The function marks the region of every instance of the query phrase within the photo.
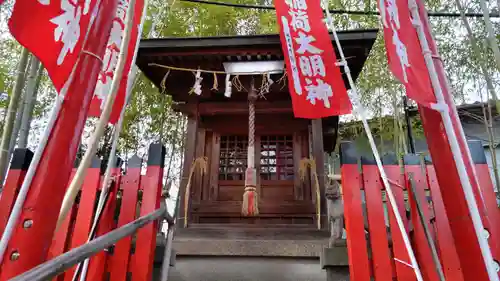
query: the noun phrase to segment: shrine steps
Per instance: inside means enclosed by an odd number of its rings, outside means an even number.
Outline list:
[[[276,227],[264,228],[246,227],[238,226],[215,226],[211,227],[203,226],[195,226],[188,228],[177,230],[174,242],[174,248],[178,255],[200,255],[223,256],[246,256],[289,257],[319,257],[323,248],[327,246],[329,234],[328,232],[309,228],[294,228]]]
[[[322,270],[317,259],[262,257],[214,257],[193,256],[189,257],[179,257],[175,266],[171,268],[170,272],[169,281],[326,281],[326,272]],[[345,281],[349,280],[349,270],[348,265],[337,269],[334,274],[335,281]]]
[[[328,244],[329,232],[308,227],[284,225],[274,225],[268,228],[260,227],[250,227],[246,225],[192,225],[188,228],[181,228],[176,231],[173,246],[176,255],[175,264],[171,269],[171,281],[265,281],[269,280],[318,281],[326,281],[326,275],[320,264],[320,257]],[[339,276],[333,280],[343,281],[349,280],[347,257],[345,246],[339,246],[337,260],[339,261],[334,274]],[[158,240],[155,270],[156,275],[160,266],[164,247],[163,242]]]

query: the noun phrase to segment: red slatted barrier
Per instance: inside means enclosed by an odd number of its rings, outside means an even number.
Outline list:
[[[391,231],[393,259],[394,259],[396,270],[396,276],[398,280],[405,280],[412,281],[416,280],[415,274],[413,269],[406,264],[410,264],[410,259],[404,244],[403,238],[397,224],[395,216],[393,212],[391,204],[387,204],[390,226],[391,230],[393,229],[396,231]],[[405,185],[404,171],[399,167],[397,158],[390,155],[388,155],[382,159],[387,176],[391,179],[394,184],[391,186],[397,205],[399,213],[402,219],[407,234],[409,235],[409,222],[406,216],[406,212],[404,198],[404,192],[403,188]]]
[[[341,157],[343,165],[341,170],[342,184],[342,189],[344,205],[345,226],[347,233],[348,256],[350,272],[350,280],[355,281],[361,281],[370,280],[370,264],[368,258],[368,248],[366,244],[364,225],[364,218],[362,206],[362,197],[361,193],[362,179],[360,174],[356,157],[351,157],[353,153],[349,153],[349,148],[353,148],[353,145],[349,143],[344,143]]]
[[[9,172],[6,179],[5,184],[1,193],[0,200],[0,233],[3,233],[5,227],[7,223],[9,215],[15,202],[18,193],[30,164],[34,153],[27,149],[15,149],[12,159]]]
[[[80,201],[78,205],[78,210],[75,221],[75,226],[73,230],[73,235],[70,244],[70,249],[83,245],[88,239],[94,214],[94,207],[97,196],[97,192],[100,186],[100,172],[101,162],[99,158],[95,157],[92,161],[91,165],[87,172],[81,191]],[[64,281],[72,281],[76,266],[64,272]]]
[[[164,162],[166,150],[161,144],[152,144],[149,149],[148,154],[148,165],[146,175],[141,181],[142,192],[143,190],[141,207],[140,216],[146,215],[160,207],[162,184]],[[132,276],[132,280],[137,281],[150,281],[152,277],[158,223],[156,222],[142,228],[137,232],[137,236],[135,252],[132,256],[130,269]]]
[[[396,280],[403,281],[416,280],[414,270],[408,265],[410,261],[389,202],[382,199],[384,189],[382,185],[379,172],[371,157],[358,157],[354,143],[341,143],[341,166],[342,185],[345,214],[345,221],[351,280],[374,281]],[[387,155],[383,160],[385,170],[390,180],[393,193],[397,202],[397,207],[411,241],[419,265],[425,281],[439,281],[430,248],[418,213],[415,198],[419,201],[425,218],[424,222],[431,232],[446,279],[456,281],[465,280],[459,261],[456,246],[460,241],[454,241],[451,232],[450,223],[446,215],[434,168],[428,161],[427,166],[420,157],[415,155],[404,156],[404,166],[398,165],[398,159],[393,155]],[[488,216],[498,223],[491,226],[490,235],[500,236],[500,210],[497,206],[493,191],[493,186],[482,147],[475,149],[471,148],[481,188],[482,195],[485,199]],[[363,223],[365,218],[368,222],[369,242],[365,238],[365,231]],[[417,198],[413,197],[409,190],[411,177]],[[390,227],[390,242],[386,233],[386,223],[388,219]],[[366,218],[363,213],[363,205],[366,205]],[[358,161],[363,163],[361,173]],[[495,248],[491,251],[499,251]]]
[[[116,167],[112,169],[113,182],[110,188],[110,193],[97,228],[97,237],[128,223],[159,208],[161,197],[165,150],[161,144],[152,144],[149,150],[148,165],[146,175],[141,176],[142,160],[135,155],[130,159],[127,173],[122,175],[120,167],[122,161],[118,161]],[[127,275],[131,274],[134,281],[141,280],[150,281],[152,274],[158,224],[152,223],[139,230],[136,237],[135,254],[131,254],[131,247],[132,237],[128,237],[117,242],[112,251],[102,251],[90,259],[86,280],[98,281],[109,280],[127,280]],[[96,158],[87,172],[79,199],[53,238],[48,257],[52,258],[81,245],[87,241],[94,216],[102,180],[100,160]],[[32,156],[28,150],[17,151],[14,155],[4,190],[0,199],[0,211],[1,219],[5,218],[5,224],[22,181]],[[71,281],[75,272],[75,266],[53,280],[60,281]],[[142,201],[140,214],[136,214],[138,200],[140,191],[142,191]],[[121,200],[117,197],[120,192]]]
[[[64,221],[61,224],[59,228],[54,235],[49,251],[49,259],[57,256],[63,253],[67,250],[68,238],[71,234],[71,230],[73,223],[72,223],[75,213],[76,206],[74,204]],[[76,171],[75,167],[72,171],[68,182],[70,183]]]
[[[419,263],[420,269],[425,280],[434,281],[439,281],[434,264],[430,247],[429,247],[419,213],[416,211],[417,205],[415,200],[419,200],[423,212],[426,225],[431,230],[429,205],[425,193],[427,186],[426,177],[420,164],[420,158],[416,155],[405,155],[404,160],[405,182],[408,195],[408,199],[410,204],[410,211],[413,228],[412,241],[414,251]],[[411,176],[413,179],[414,188],[417,198],[414,198],[410,189],[410,180]],[[396,229],[392,230],[390,231],[397,231]]]
[[[118,160],[115,167],[111,169],[111,174],[113,178],[113,182],[109,188],[109,194],[105,206],[102,211],[102,214],[97,227],[96,238],[116,228],[115,218],[115,211],[117,207],[117,196],[120,180],[120,172],[121,160]],[[108,262],[110,258],[108,251],[104,250],[91,257],[90,260],[86,280],[99,281],[106,280],[107,268]]]
[[[490,240],[495,239],[500,240],[500,209],[497,204],[494,191],[494,186],[493,181],[490,175],[490,172],[492,168],[488,167],[486,157],[484,153],[484,149],[480,141],[470,141],[469,146],[475,166],[481,193],[485,203],[485,207],[488,217],[490,217],[490,229],[487,230],[490,232]],[[489,244],[496,248],[492,249],[493,257],[500,257],[500,242],[494,243]]]
[[[66,217],[54,234],[52,242],[50,248],[49,247],[48,259],[51,259],[62,254],[68,250],[69,246],[69,242],[71,239],[74,225],[74,221],[77,211],[77,206],[78,205],[74,204],[68,213]],[[65,273],[56,277],[53,281],[60,281],[64,280]],[[73,168],[68,183],[69,184],[72,180],[76,172],[76,168]]]
[[[128,167],[126,175],[123,176],[121,182],[122,202],[121,200],[120,214],[118,222],[118,228],[136,219],[136,208],[141,178],[142,159],[135,155],[128,161]],[[130,253],[132,237],[126,237],[116,243],[110,265],[110,280],[126,280],[130,258]]]
[[[438,185],[437,180],[436,173],[432,165],[426,165],[428,181],[431,192],[432,195],[436,222],[435,221],[437,236],[437,249],[440,255],[442,265],[446,280],[463,281],[464,279],[460,266],[458,255],[454,246],[455,242],[452,236],[450,227],[441,196],[441,192]]]
[[[372,261],[373,275],[376,280],[391,280],[393,276],[393,267],[391,257],[389,254],[388,238],[386,228],[386,224],[384,212],[384,204],[382,200],[382,185],[379,172],[373,159],[363,157],[362,159],[363,167],[362,165],[363,181],[364,187],[368,221],[368,229],[370,240],[372,256]]]

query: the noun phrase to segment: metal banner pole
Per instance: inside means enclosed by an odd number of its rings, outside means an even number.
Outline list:
[[[456,166],[457,170],[470,214],[481,252],[490,281],[499,281],[499,277],[494,266],[494,262],[490,247],[486,238],[483,234],[484,228],[478,208],[469,176],[466,168],[465,163],[456,135],[450,115],[450,109],[444,98],[444,96],[432,56],[427,38],[423,29],[417,4],[414,0],[409,0],[408,2],[413,20],[413,24],[417,32],[424,58],[426,64],[433,89],[436,96],[437,103],[432,105],[432,108],[440,113],[443,121],[444,128],[446,133]]]
[[[423,281],[423,278],[407,233],[397,206],[396,201],[383,166],[374,140],[362,105],[354,81],[352,77],[335,28],[332,17],[328,9],[328,2],[325,0],[325,9],[327,16],[328,25],[333,33],[337,48],[341,58],[341,62],[337,64],[344,67],[344,71],[351,87],[350,95],[350,99],[353,104],[354,111],[360,115],[366,133],[383,183],[397,223],[410,259],[410,264],[414,271],[418,281]]]

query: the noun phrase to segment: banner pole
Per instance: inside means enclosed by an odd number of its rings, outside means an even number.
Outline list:
[[[460,147],[457,138],[450,115],[450,109],[448,105],[445,101],[438,75],[436,70],[427,38],[423,29],[417,4],[414,0],[408,0],[409,6],[413,20],[413,24],[417,32],[424,58],[426,64],[433,89],[436,96],[437,103],[431,105],[431,108],[439,112],[443,120],[444,127],[457,169],[460,180],[477,238],[490,281],[499,281],[499,277],[494,266],[494,262],[491,250],[489,246],[486,238],[483,234],[484,228],[478,208],[476,200]]]
[[[108,123],[119,88],[123,74],[123,70],[125,66],[127,58],[128,46],[133,23],[133,17],[136,0],[130,0],[125,21],[124,36],[121,43],[119,56],[108,96],[96,127],[91,137],[89,145],[75,174],[64,197],[63,202],[57,223],[56,229],[58,229],[68,213],[80,189],[89,166],[90,166],[92,158],[96,152],[99,140],[101,138]]]
[[[34,154],[33,159],[29,167],[25,178],[22,184],[17,197],[3,234],[0,241],[0,265],[2,262],[9,242],[11,238],[17,222],[19,218],[31,184],[34,176],[36,172],[43,153],[56,120],[59,115],[60,110],[64,101],[65,91],[63,88],[64,93],[57,96],[53,109],[51,111],[47,126],[45,129],[39,144]]]
[[[333,33],[336,45],[340,55],[341,62],[336,64],[343,66],[351,88],[350,95],[350,99],[353,104],[354,112],[358,114],[361,117],[364,129],[367,135],[369,142],[371,148],[384,186],[385,187],[387,196],[392,207],[393,212],[410,260],[410,264],[414,271],[417,280],[422,281],[424,280],[421,272],[414,252],[397,206],[396,201],[383,166],[372,134],[369,126],[365,112],[360,100],[354,80],[352,78],[349,67],[337,35],[336,29],[333,23],[333,19],[328,8],[328,1],[324,0],[324,9],[326,12],[328,25]]]
[[[148,6],[148,0],[145,0],[141,16],[141,21],[138,33],[133,57],[131,62],[132,66],[129,72],[127,83],[125,102],[120,112],[120,116],[114,129],[113,135],[112,146],[107,165],[102,186],[101,193],[99,198],[97,210],[94,219],[90,234],[88,238],[87,243],[94,238],[96,231],[98,220],[104,208],[105,203],[109,190],[109,185],[107,184],[110,180],[111,176],[112,168],[116,160],[116,153],[120,132],[121,132],[126,108],[131,98],[136,75],[138,71],[137,67],[134,63],[136,59],[143,26]],[[86,280],[90,259],[84,260],[80,280],[82,281]],[[75,272],[75,276],[73,276],[73,280],[75,280],[79,271],[79,268],[82,264],[79,263]],[[134,12],[135,8],[129,4],[129,10],[131,6]],[[133,21],[133,14],[129,20]],[[127,32],[126,28],[123,32]]]
[[[70,173],[71,165],[74,159],[92,96],[92,92],[97,81],[97,74],[102,65],[100,57],[104,50],[104,45],[108,38],[112,23],[107,13],[114,13],[116,6],[116,2],[111,0],[98,0],[90,13],[90,22],[82,40],[83,44],[81,53],[59,97],[51,116],[58,116],[46,129],[49,136],[44,144],[41,144],[38,163],[31,168],[32,174],[23,184],[26,194],[17,200],[16,207],[21,210],[9,218],[13,231],[10,238],[2,241],[8,244],[6,250],[2,250],[3,256],[0,275],[0,280],[7,280],[43,262],[47,256],[48,251],[47,242],[51,241],[60,207],[60,203],[64,193]],[[88,78],[86,79],[76,79],[76,75]],[[17,223],[22,218],[24,223]],[[65,90],[68,96],[64,97]]]
[[[36,149],[32,160],[20,189],[6,226],[0,240],[0,265],[2,264],[4,256],[18,220],[21,215],[22,209],[34,177],[39,165],[41,159],[46,147],[51,134],[64,102],[70,85],[73,81],[77,64],[75,64],[69,77],[60,92],[56,97],[56,100],[50,113],[47,125]],[[88,27],[84,41],[85,43],[87,41],[90,31],[95,21],[95,17],[92,17]],[[100,7],[101,0],[96,3],[96,7]]]

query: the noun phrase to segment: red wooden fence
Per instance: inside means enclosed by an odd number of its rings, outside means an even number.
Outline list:
[[[149,149],[146,175],[141,175],[142,161],[136,154],[128,161],[127,170],[122,172],[119,161],[113,171],[113,182],[111,186],[110,195],[107,201],[97,228],[97,236],[101,235],[132,221],[159,208],[161,196],[165,149],[161,144],[152,144]],[[133,237],[122,239],[111,248],[92,257],[90,261],[86,280],[98,281],[114,280],[150,281],[152,277],[157,225],[153,224],[144,227]],[[101,171],[101,161],[96,157],[88,171],[82,187],[73,208],[65,221],[54,235],[47,259],[55,257],[69,250],[86,243],[95,213],[103,178]],[[32,157],[32,152],[24,149],[15,151],[8,177],[0,199],[0,231],[4,228],[14,201]],[[76,266],[54,279],[58,281],[71,281],[75,272]],[[22,255],[17,259],[13,260],[8,258],[3,259],[9,263],[18,262],[23,262]],[[2,276],[11,276],[6,272],[2,272]],[[31,253],[21,253],[26,256]],[[46,241],[38,241],[46,244]]]
[[[345,226],[347,233],[347,241],[351,281],[379,281],[394,280],[407,281],[416,280],[414,272],[410,265],[410,261],[389,202],[385,197],[385,190],[376,165],[372,157],[360,157],[353,143],[341,143],[341,162],[342,186],[345,214]],[[464,276],[455,247],[455,243],[467,243],[467,241],[455,241],[451,234],[449,223],[444,207],[434,168],[429,158],[424,159],[416,155],[406,155],[403,159],[404,165],[399,165],[398,160],[394,155],[388,155],[383,158],[384,167],[388,177],[392,182],[398,183],[391,186],[397,202],[397,208],[402,217],[425,281],[439,281],[432,255],[416,207],[417,199],[422,206],[425,223],[429,228],[436,247],[446,280],[460,281],[465,280],[474,280],[474,276]],[[491,239],[498,239],[500,235],[500,210],[497,206],[492,183],[482,145],[478,142],[469,142],[481,188],[482,195],[487,203],[486,210],[495,223],[488,231]],[[500,256],[500,249],[492,249],[494,257]],[[416,192],[416,198],[409,192],[410,183]],[[364,224],[366,212],[368,224],[366,230]]]

